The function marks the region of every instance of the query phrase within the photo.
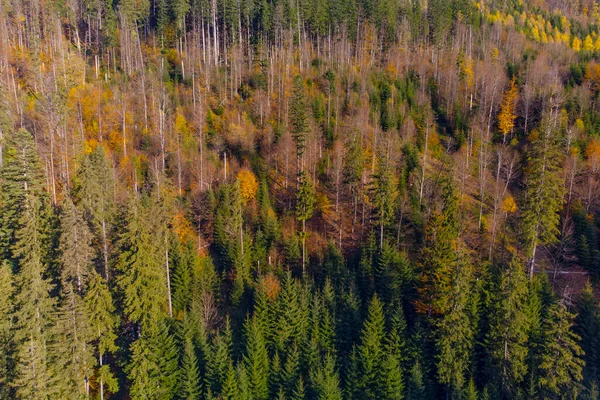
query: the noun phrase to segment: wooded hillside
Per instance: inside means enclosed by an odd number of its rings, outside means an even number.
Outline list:
[[[225,399],[256,400],[279,399],[598,399],[600,395],[600,306],[597,290],[600,269],[600,5],[594,0],[507,0],[501,1],[433,0],[3,0],[0,9],[0,399]]]

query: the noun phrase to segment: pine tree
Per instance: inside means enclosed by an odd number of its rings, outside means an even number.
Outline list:
[[[226,400],[236,400],[240,398],[240,393],[237,378],[236,371],[231,360],[229,360],[225,372],[225,378],[222,389],[220,392],[223,399]]]
[[[115,393],[118,389],[118,382],[110,370],[110,366],[106,364],[104,357],[107,352],[115,353],[117,349],[115,342],[117,337],[115,333],[118,324],[118,320],[115,314],[115,309],[109,289],[101,276],[93,270],[89,276],[88,288],[85,297],[85,302],[92,332],[94,336],[94,348],[95,354],[98,360],[98,377],[100,396],[101,400],[105,399],[105,384],[110,392]]]
[[[40,207],[40,201],[31,191],[26,199],[22,216],[19,221],[20,228],[15,235],[16,242],[13,248],[14,257],[18,259],[18,273],[15,278],[15,311],[13,316],[15,320],[14,331],[14,338],[18,348],[15,385],[18,398],[49,398],[52,392],[49,346],[52,342],[51,331],[55,302],[50,296],[53,286],[48,279],[44,277],[47,267],[43,264],[42,241]]]
[[[391,327],[385,341],[385,346],[384,379],[385,383],[384,398],[392,400],[404,399],[404,383],[402,362],[404,361],[405,333],[406,324],[401,306],[396,306],[391,319]]]
[[[515,395],[517,388],[527,371],[527,358],[528,350],[527,345],[530,322],[526,311],[528,294],[527,279],[524,268],[515,257],[502,272],[497,300],[493,315],[490,322],[489,347],[495,368],[491,376],[501,376],[500,384],[502,389],[508,395]]]
[[[265,400],[269,398],[269,360],[262,330],[256,318],[246,319],[245,325],[246,341],[246,353],[244,356],[244,364],[248,380],[248,385],[252,398],[258,400]]]
[[[548,318],[544,322],[544,330],[539,369],[540,373],[539,384],[542,393],[550,398],[567,395],[571,396],[578,391],[578,385],[583,378],[582,373],[584,362],[581,357],[583,353],[578,343],[581,338],[572,331],[572,324],[573,316],[562,303],[556,303],[550,306]]]

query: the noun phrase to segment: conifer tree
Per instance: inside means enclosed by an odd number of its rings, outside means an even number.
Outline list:
[[[585,361],[585,365],[583,373],[586,383],[597,381],[599,377],[600,367],[600,342],[600,310],[597,299],[595,297],[591,283],[587,282],[585,287],[577,304],[577,314],[573,331],[581,337],[581,345],[583,352],[583,358]]]
[[[313,185],[308,175],[305,171],[299,172],[299,184],[296,202],[296,216],[302,227],[300,235],[302,243],[302,269],[304,275],[306,272],[306,221],[312,217],[316,201],[315,192]]]
[[[359,387],[363,398],[383,398],[385,389],[384,384],[385,375],[384,362],[384,357],[385,319],[382,304],[376,295],[374,295],[369,305],[367,317],[364,323],[361,335],[361,342],[358,347],[359,367],[361,383]]]
[[[228,317],[226,320],[224,329],[215,336],[211,345],[208,359],[206,365],[206,386],[215,394],[219,393],[222,391],[228,376],[229,370],[228,370],[231,359],[232,334]]]
[[[407,388],[407,393],[406,400],[424,400],[427,398],[424,381],[423,372],[419,362],[417,360],[411,369],[408,381]]]
[[[394,207],[396,194],[392,171],[390,167],[390,161],[381,153],[377,159],[376,169],[372,177],[372,184],[369,192],[372,203],[374,207],[375,216],[379,230],[379,245],[382,249],[384,241],[384,228],[391,222],[395,212]]]
[[[530,143],[527,162],[525,169],[525,185],[524,196],[521,208],[521,228],[527,256],[529,260],[529,279],[533,278],[536,250],[539,245],[546,245],[555,242],[559,233],[558,224],[560,211],[564,202],[564,190],[563,178],[560,172],[560,168],[562,164],[563,154],[560,149],[560,135],[557,111],[543,119],[540,128],[530,133],[529,138]]]
[[[419,296],[416,302],[417,311],[429,315],[444,315],[451,306],[449,299],[452,291],[452,278],[458,262],[457,252],[458,224],[456,217],[457,207],[457,199],[451,187],[447,184],[445,188],[443,208],[439,211],[434,211],[425,229],[425,241],[422,256],[419,279],[421,284],[418,288]]]
[[[262,330],[256,318],[246,319],[245,325],[246,343],[246,353],[244,356],[244,364],[247,376],[249,390],[253,399],[260,400],[265,400],[269,398],[269,360]]]
[[[73,203],[68,193],[63,200],[63,208],[60,223],[60,244],[62,271],[62,278],[63,285],[74,285],[74,290],[81,296],[86,285],[88,274],[92,267],[92,259],[93,255],[91,245],[91,234],[79,210]]]
[[[117,285],[124,295],[124,311],[130,321],[140,324],[141,329],[154,329],[158,322],[168,309],[165,293],[166,284],[163,264],[164,258],[162,251],[162,243],[154,243],[153,230],[146,213],[147,210],[139,199],[133,199],[130,204],[125,231],[120,238],[121,252],[116,267],[120,274],[117,279]]]
[[[105,354],[109,352],[112,353],[116,352],[117,348],[115,341],[117,337],[115,333],[118,323],[118,319],[115,314],[115,309],[110,291],[103,279],[98,273],[92,271],[89,276],[88,288],[85,297],[85,302],[89,319],[91,330],[94,336],[94,348],[95,354],[98,360],[98,378],[100,395],[100,399],[102,400],[106,397],[105,388],[105,384],[109,392],[115,393],[118,389],[118,382],[110,370],[110,366],[105,363]]]
[[[126,371],[131,382],[130,394],[132,399],[162,399],[166,400],[173,399],[177,392],[178,374],[178,351],[173,338],[164,319],[152,330],[145,330],[144,335],[131,344],[131,361],[127,366]]]
[[[63,287],[61,303],[56,316],[52,361],[55,396],[62,398],[84,399],[90,396],[90,381],[94,374],[95,361],[91,344],[93,337],[93,333],[84,299],[76,291],[76,286],[68,283]]]
[[[340,389],[339,377],[335,367],[335,360],[331,353],[327,353],[322,366],[318,372],[315,381],[318,394],[318,400],[342,400],[342,393]]]
[[[539,369],[540,373],[539,384],[542,394],[548,397],[571,396],[578,391],[578,385],[583,378],[582,373],[584,362],[581,357],[583,353],[578,343],[581,338],[572,331],[572,324],[573,316],[567,309],[565,305],[560,302],[550,306],[548,317],[544,322],[544,330]]]
[[[85,156],[77,173],[75,181],[76,194],[85,213],[86,219],[90,222],[96,239],[94,241],[98,256],[105,280],[109,280],[111,275],[109,270],[110,240],[112,233],[116,210],[115,197],[116,187],[113,168],[103,146],[99,145],[90,153]]]
[[[240,398],[240,395],[237,378],[236,371],[231,360],[229,360],[225,372],[225,378],[222,389],[221,395],[224,400],[235,400]]]
[[[4,259],[10,259],[13,254],[13,247],[17,241],[16,234],[22,225],[20,220],[26,211],[29,196],[40,197],[40,202],[44,203],[43,182],[43,174],[41,164],[32,135],[26,129],[20,129],[8,137],[6,150],[1,171],[0,192],[1,200],[0,229],[0,255]]]
[[[192,339],[192,333],[189,329],[184,332],[182,357],[181,362],[181,369],[178,393],[178,397],[184,400],[195,400],[200,397],[201,389],[201,384],[199,367],[195,349]]]
[[[18,261],[18,273],[15,278],[16,287],[14,317],[14,339],[18,346],[15,385],[18,398],[49,398],[53,392],[52,378],[50,365],[51,357],[49,350],[52,343],[51,329],[55,302],[50,296],[53,286],[45,276],[47,267],[43,264],[40,206],[40,200],[30,191],[26,198],[22,216],[19,221],[21,227],[15,235],[16,242],[13,248],[13,255]]]
[[[5,259],[0,265],[0,398],[13,398],[14,394],[10,384],[13,378],[14,372],[13,357],[14,347],[14,343],[11,330],[12,320],[12,312],[13,278],[10,265]]]
[[[508,395],[515,395],[517,387],[525,375],[527,370],[526,362],[528,350],[527,345],[530,322],[526,311],[528,294],[527,278],[525,273],[525,269],[515,257],[502,272],[500,279],[500,285],[495,309],[490,321],[489,346],[494,365],[493,377],[500,375],[500,387]]]
[[[309,127],[306,111],[307,107],[305,89],[303,79],[300,75],[294,76],[292,93],[290,101],[289,122],[291,130],[292,136],[296,144],[296,157],[297,161],[296,168],[296,173],[299,174],[304,168],[302,160],[306,149],[306,138]],[[299,178],[298,185],[301,182]]]

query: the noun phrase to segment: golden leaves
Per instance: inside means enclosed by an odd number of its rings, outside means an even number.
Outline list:
[[[237,175],[237,178],[240,184],[240,190],[241,194],[244,204],[254,199],[258,189],[258,182],[255,175],[248,168],[242,168]]]
[[[515,78],[512,78],[510,88],[505,92],[501,106],[501,110],[498,119],[498,126],[501,133],[505,136],[514,129],[514,122],[516,117],[515,110],[515,102],[518,91],[516,84]]]

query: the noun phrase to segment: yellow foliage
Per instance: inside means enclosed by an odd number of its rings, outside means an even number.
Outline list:
[[[501,110],[498,119],[498,126],[501,133],[505,136],[513,129],[516,116],[515,111],[515,102],[517,94],[518,89],[517,88],[515,79],[513,78],[511,82],[510,88],[505,92],[501,106]]]
[[[187,243],[195,239],[195,233],[193,229],[191,224],[182,212],[178,212],[173,218],[172,228],[174,233],[178,236],[181,242]]]
[[[583,49],[586,51],[593,51],[594,49],[594,43],[590,35],[587,35],[583,43]]]
[[[244,202],[245,203],[255,198],[258,188],[258,182],[255,175],[247,168],[242,168],[237,175],[240,186],[241,195]]]
[[[507,213],[513,213],[517,211],[517,206],[515,201],[512,195],[509,194],[503,199],[502,204],[502,210]]]
[[[579,51],[581,50],[582,42],[578,37],[574,37],[572,43],[572,49],[575,51]]]

